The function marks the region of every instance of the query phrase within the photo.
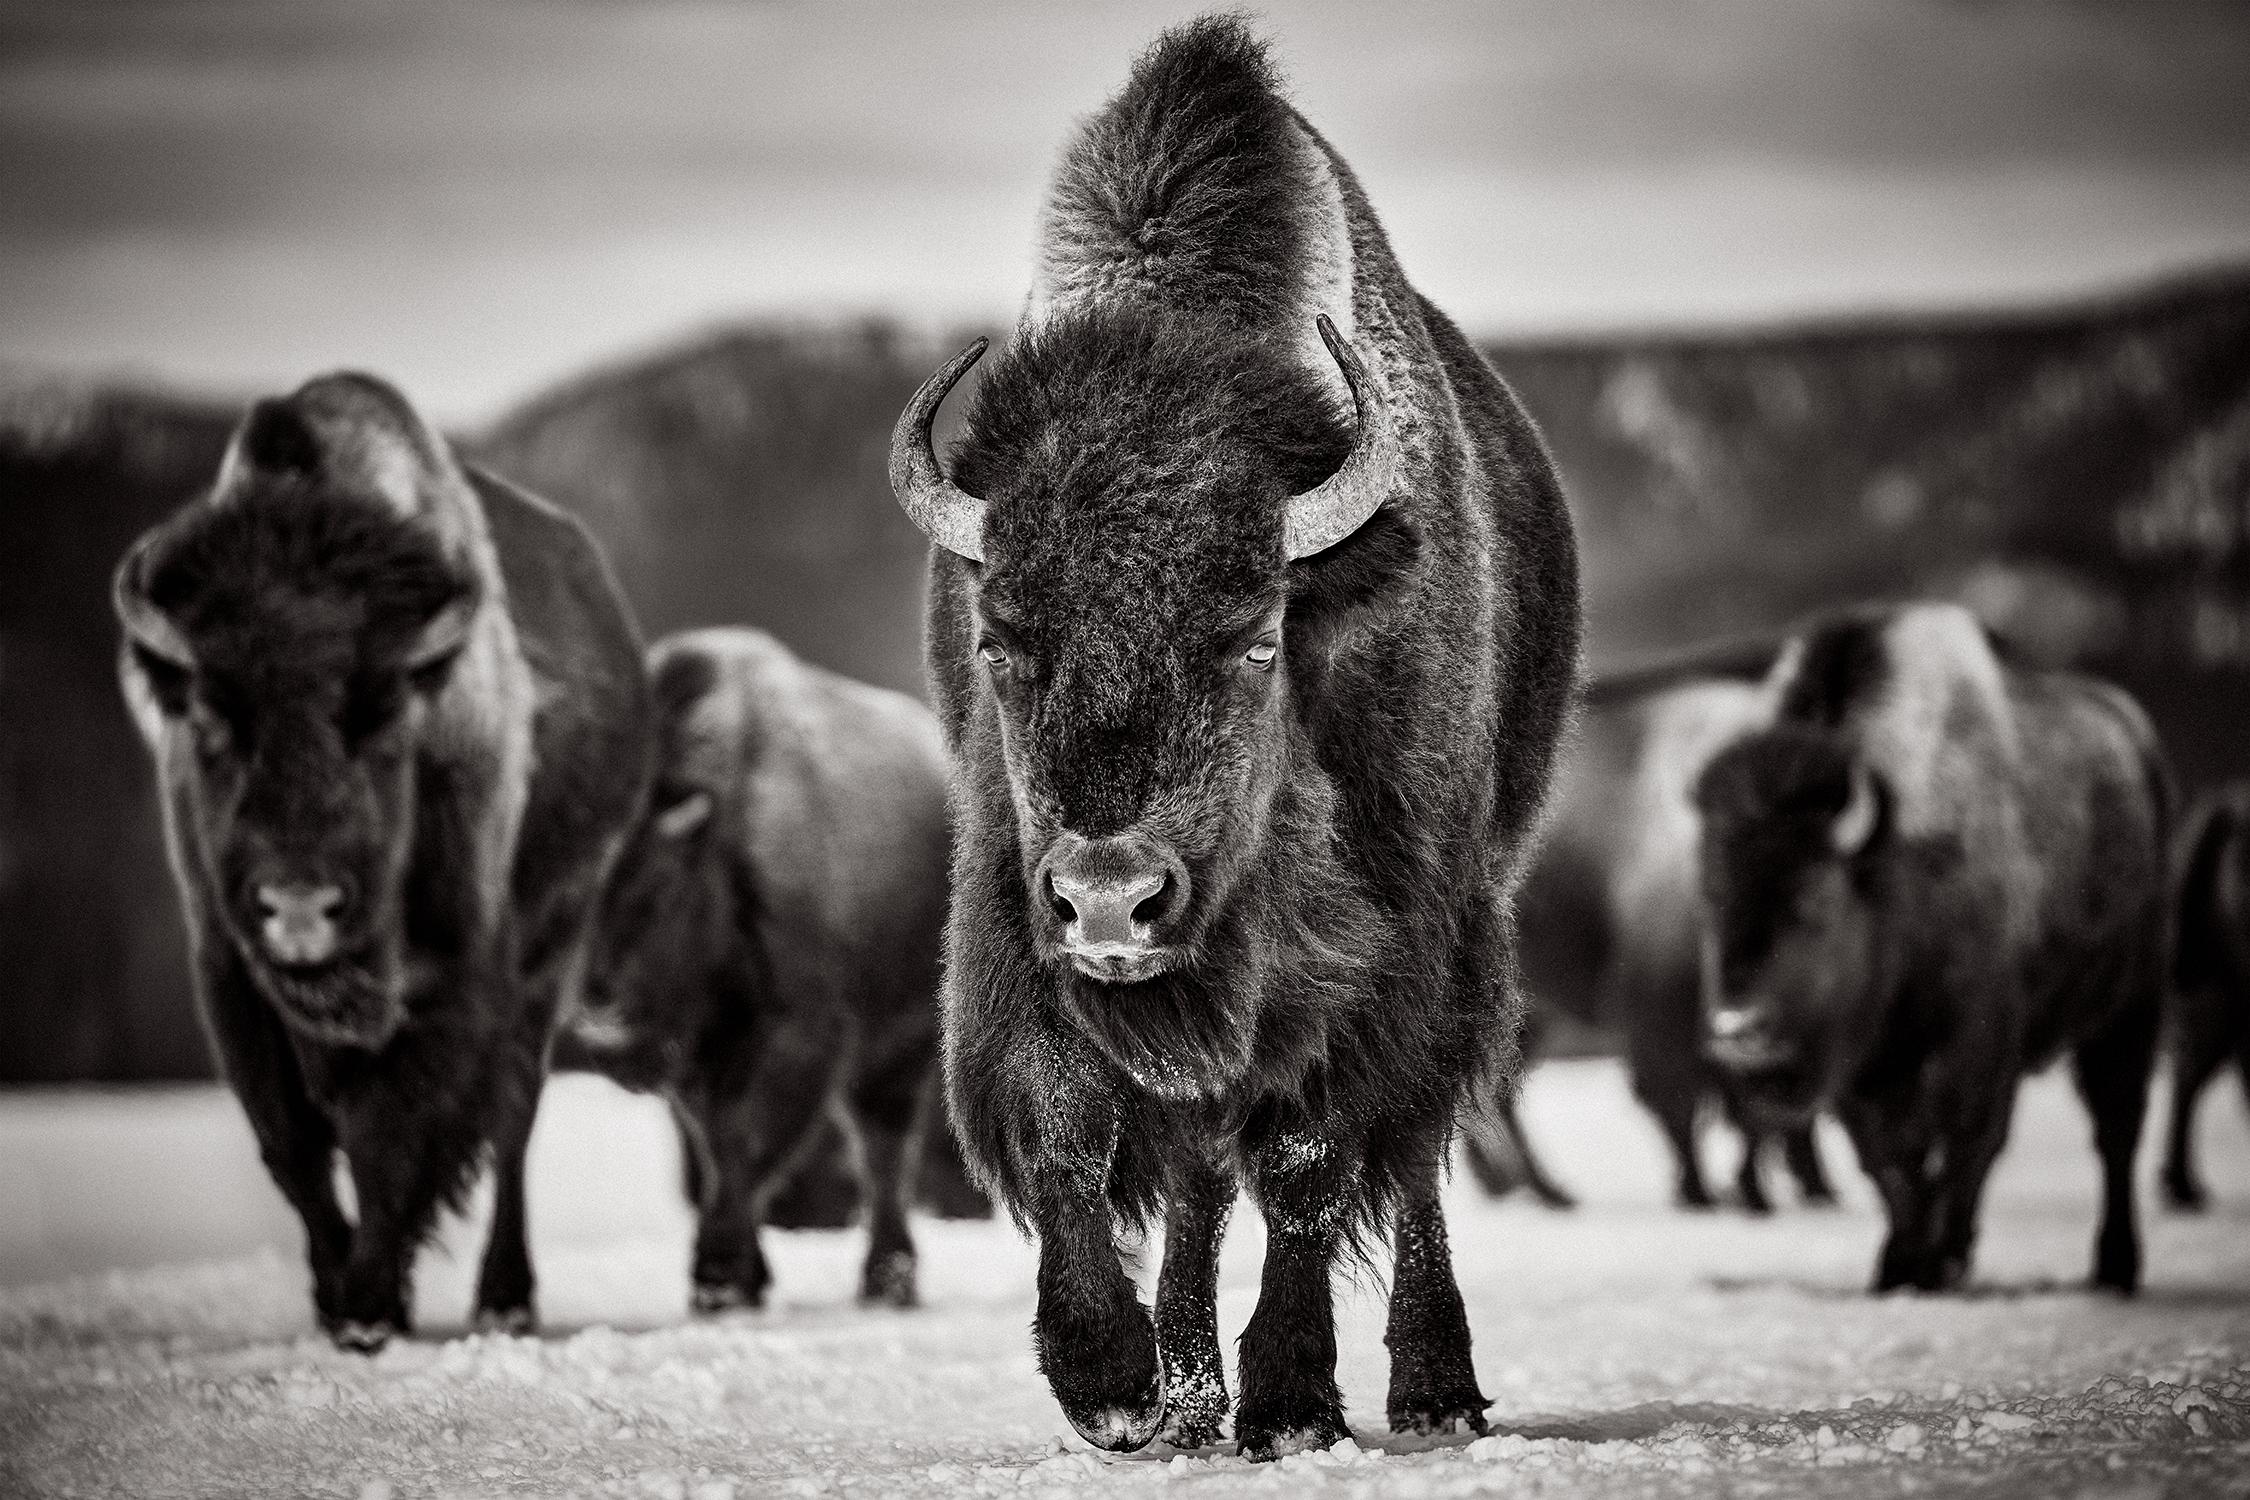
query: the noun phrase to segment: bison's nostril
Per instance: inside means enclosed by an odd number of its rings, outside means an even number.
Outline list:
[[[1159,877],[1156,890],[1141,900],[1132,909],[1131,918],[1134,923],[1152,925],[1162,920],[1170,903],[1169,899],[1175,884],[1167,871]]]
[[[285,919],[306,918],[332,919],[344,903],[345,893],[339,885],[327,884],[318,886],[263,884],[256,888],[256,897],[266,916]]]

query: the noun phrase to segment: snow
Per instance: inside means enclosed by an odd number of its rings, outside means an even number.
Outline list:
[[[1219,1449],[1096,1455],[1069,1433],[1031,1361],[1032,1251],[1006,1224],[917,1221],[925,1307],[909,1313],[853,1306],[861,1244],[855,1232],[769,1235],[776,1296],[767,1312],[687,1317],[689,1217],[678,1199],[672,1132],[659,1107],[587,1077],[558,1078],[543,1111],[532,1159],[533,1230],[546,1331],[541,1337],[463,1336],[480,1228],[453,1222],[420,1265],[416,1312],[425,1334],[369,1358],[337,1353],[313,1332],[293,1225],[263,1176],[231,1100],[216,1089],[0,1095],[0,1495],[313,1496],[355,1500],[582,1494],[621,1497],[1148,1494],[1182,1486],[1197,1496],[1951,1495],[1973,1491],[2100,1496],[2240,1493],[2250,1477],[2250,1125],[2231,1087],[2205,1101],[2202,1142],[2216,1207],[2201,1218],[2146,1212],[2147,1291],[2130,1303],[2081,1291],[2094,1227],[2096,1176],[2085,1118],[2059,1074],[2029,1085],[1988,1200],[1975,1283],[1964,1296],[1864,1296],[1881,1222],[1840,1138],[1826,1140],[1847,1204],[1833,1212],[1784,1207],[1772,1220],[1671,1211],[1664,1153],[1613,1064],[1546,1064],[1527,1086],[1526,1127],[1585,1205],[1573,1215],[1483,1200],[1463,1175],[1452,1191],[1452,1235],[1495,1427],[1486,1438],[1398,1438],[1384,1431],[1380,1278],[1340,1283],[1340,1374],[1354,1439],[1259,1467]],[[1249,1210],[1236,1214],[1221,1272],[1219,1318],[1230,1342],[1252,1311],[1263,1233]]]

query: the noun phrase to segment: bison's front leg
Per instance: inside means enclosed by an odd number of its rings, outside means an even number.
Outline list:
[[[1218,1333],[1215,1304],[1218,1251],[1237,1188],[1233,1177],[1200,1160],[1181,1169],[1172,1186],[1166,1221],[1166,1238],[1157,1294],[1156,1321],[1165,1370],[1166,1410],[1161,1437],[1176,1448],[1200,1448],[1216,1441],[1229,1408]]]
[[[1105,1198],[1067,1191],[1046,1196],[1034,1207],[1033,1218],[1040,1245],[1034,1334],[1039,1366],[1073,1428],[1095,1446],[1118,1452],[1138,1451],[1153,1438],[1164,1414],[1165,1385],[1153,1325],[1122,1265],[1112,1237],[1111,1219]]]
[[[203,977],[202,999],[223,1070],[251,1124],[265,1167],[305,1225],[316,1315],[323,1328],[333,1335],[342,1319],[341,1284],[351,1245],[351,1228],[338,1205],[334,1183],[335,1130],[308,1093],[305,1079],[281,1022],[242,969],[231,942],[220,936],[204,940],[210,963]]]
[[[1353,1173],[1343,1164],[1358,1161],[1358,1152],[1314,1134],[1283,1130],[1250,1157],[1252,1186],[1270,1230],[1258,1304],[1240,1340],[1241,1396],[1235,1431],[1242,1456],[1257,1462],[1330,1445],[1348,1435],[1335,1378],[1336,1346],[1330,1277],[1344,1223],[1352,1208]]]
[[[1395,1266],[1385,1339],[1392,1360],[1387,1415],[1393,1432],[1450,1433],[1462,1427],[1481,1435],[1487,1428],[1484,1410],[1490,1403],[1477,1384],[1471,1356],[1471,1340],[1464,1304],[1454,1275],[1446,1226],[1439,1200],[1439,1148],[1433,1150],[1426,1174],[1411,1184],[1399,1210],[1395,1238]]]
[[[503,1106],[493,1134],[494,1212],[478,1280],[474,1320],[479,1331],[527,1334],[536,1328],[535,1277],[529,1252],[525,1173],[529,1144],[544,1080],[545,1038],[543,1021],[537,1037],[520,1038],[514,1059],[493,1085],[503,1093]]]

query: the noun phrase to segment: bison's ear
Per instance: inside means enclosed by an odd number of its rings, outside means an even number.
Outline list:
[[[1830,838],[1832,846],[1838,855],[1848,859],[1860,854],[1872,841],[1882,820],[1883,792],[1874,773],[1856,757],[1851,763],[1847,799],[1831,825]]]
[[[659,835],[668,839],[682,838],[708,821],[713,809],[712,799],[708,791],[696,790],[659,808],[654,817],[654,827]]]

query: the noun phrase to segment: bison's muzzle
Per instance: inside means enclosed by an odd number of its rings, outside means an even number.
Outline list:
[[[258,934],[269,956],[277,963],[292,968],[324,965],[334,959],[341,946],[339,927],[349,899],[346,888],[334,882],[297,882],[271,881],[259,883],[252,892],[259,912]]]
[[[1177,963],[1177,950],[1169,941],[1188,906],[1190,880],[1183,862],[1167,848],[1142,834],[1129,833],[1091,839],[1067,831],[1058,837],[1039,867],[1037,885],[1060,931],[1059,948],[1081,975],[1100,981],[1126,983],[1150,979]]]

